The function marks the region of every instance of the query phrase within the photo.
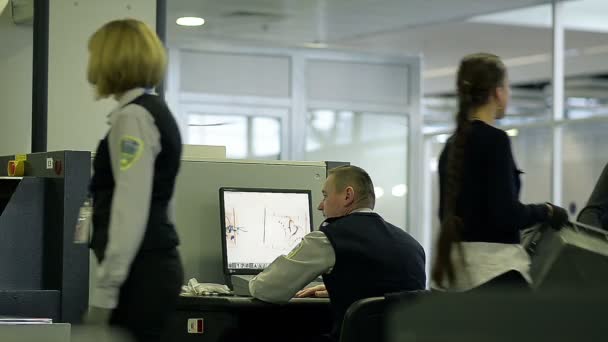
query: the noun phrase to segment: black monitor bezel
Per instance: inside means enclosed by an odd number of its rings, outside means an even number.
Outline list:
[[[310,223],[309,232],[314,231],[312,204],[312,191],[307,189],[293,189],[271,188],[260,188],[238,187],[220,187],[219,192],[220,218],[222,253],[222,257],[224,276],[239,275],[255,275],[263,271],[259,269],[234,269],[232,270],[228,268],[227,254],[225,214],[224,192],[247,192],[270,193],[289,193],[308,194],[308,201],[310,217],[309,219]]]

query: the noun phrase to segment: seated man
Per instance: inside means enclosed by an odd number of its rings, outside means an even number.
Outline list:
[[[311,232],[303,238],[302,242],[287,255],[279,257],[267,268],[250,282],[250,291],[253,297],[272,303],[285,303],[298,293],[298,297],[319,296],[326,290],[332,304],[334,319],[333,337],[337,337],[345,312],[352,303],[363,298],[382,296],[386,293],[424,289],[426,283],[424,250],[418,242],[403,230],[383,220],[381,216],[373,212],[375,197],[373,184],[368,174],[361,168],[354,166],[344,166],[330,170],[322,191],[324,197],[318,207],[326,218],[318,231]],[[324,286],[297,292],[320,275],[323,275]]]
[[[577,219],[579,222],[603,229],[608,230],[608,166],[607,164],[597,182],[585,208],[582,209]]]

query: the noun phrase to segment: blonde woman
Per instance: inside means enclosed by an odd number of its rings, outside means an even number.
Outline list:
[[[106,318],[107,323],[124,328],[139,341],[158,341],[166,320],[174,308],[183,280],[182,264],[176,248],[179,242],[170,211],[176,176],[178,172],[182,144],[177,124],[166,103],[152,91],[162,80],[166,66],[166,55],[162,44],[156,34],[143,22],[132,19],[111,21],[96,31],[89,40],[88,80],[95,88],[98,98],[114,98],[118,104],[108,116],[109,131],[98,145],[93,165],[94,173],[90,186],[93,203],[93,231],[91,246],[99,262],[95,289],[92,295],[93,316]]]

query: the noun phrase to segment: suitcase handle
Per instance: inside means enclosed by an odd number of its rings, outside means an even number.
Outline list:
[[[542,224],[533,230],[527,244],[525,245],[525,249],[527,253],[531,256],[532,256],[536,255],[537,251],[538,244],[539,244],[542,238],[544,232],[548,229],[550,229],[547,224]]]
[[[575,222],[571,222],[573,228],[578,232],[580,232],[581,228],[585,231],[587,232],[591,232],[595,235],[599,235],[605,239],[608,240],[608,231],[606,231],[602,229],[576,221]]]

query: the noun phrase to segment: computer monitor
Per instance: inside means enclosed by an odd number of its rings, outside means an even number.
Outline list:
[[[245,188],[220,188],[220,203],[224,270],[227,275],[246,274],[256,274],[260,272],[281,255],[286,255],[301,241],[304,236],[312,231],[312,203],[310,190],[261,189]]]

